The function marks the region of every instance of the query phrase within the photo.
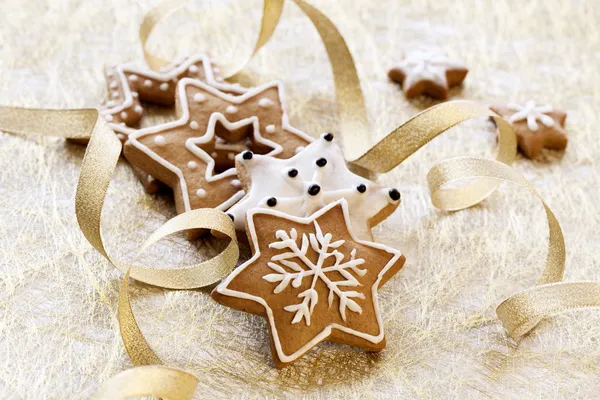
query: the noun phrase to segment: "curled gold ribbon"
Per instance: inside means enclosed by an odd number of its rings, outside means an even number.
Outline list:
[[[0,129],[7,132],[37,136],[52,136],[75,139],[90,139],[83,160],[76,195],[76,214],[79,225],[88,241],[110,262],[123,272],[131,271],[131,276],[137,280],[157,286],[178,289],[202,287],[216,282],[229,273],[235,266],[239,253],[236,234],[233,223],[223,212],[212,209],[199,209],[182,214],[164,224],[152,235],[142,249],[172,233],[187,229],[210,229],[218,231],[229,237],[230,242],[224,251],[212,259],[195,265],[180,268],[162,269],[131,265],[109,256],[105,249],[101,231],[101,214],[108,187],[121,152],[121,142],[100,116],[97,109],[58,110],[30,109],[10,107],[0,107]]]
[[[94,400],[113,400],[147,396],[158,397],[171,400],[187,400],[191,399],[195,391],[199,381],[196,377],[186,372],[173,368],[157,365],[150,366],[142,366],[126,370],[114,376],[109,380],[97,391],[93,397]]]

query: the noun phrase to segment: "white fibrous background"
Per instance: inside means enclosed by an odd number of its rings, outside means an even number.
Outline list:
[[[261,397],[412,398],[596,398],[600,390],[600,310],[567,313],[545,321],[519,343],[509,338],[495,314],[495,307],[507,297],[534,284],[543,267],[547,248],[547,228],[542,204],[522,188],[506,184],[480,205],[455,213],[440,212],[431,205],[425,174],[437,162],[455,156],[494,157],[497,133],[486,118],[465,123],[440,136],[380,180],[401,190],[403,202],[395,213],[374,229],[375,240],[400,249],[408,257],[405,267],[379,291],[388,347],[377,355],[347,346],[322,343],[289,368],[276,370],[269,351],[269,336],[264,319],[217,305],[209,296],[211,288],[183,291],[164,290],[132,281],[133,310],[150,345],[168,365],[184,369],[201,378],[197,398]],[[514,165],[538,190],[562,223],[568,252],[565,280],[600,280],[598,229],[600,224],[599,179],[600,6],[597,1],[496,1],[312,0],[337,25],[347,41],[356,62],[368,106],[373,143],[407,119],[437,102],[424,98],[406,100],[399,86],[387,80],[387,69],[399,62],[403,51],[422,47],[439,48],[471,68],[463,88],[451,90],[451,99],[470,99],[489,104],[532,100],[566,110],[569,145],[565,153],[545,152],[535,162],[519,156]],[[77,228],[73,199],[85,148],[57,138],[36,138],[0,133],[0,397],[4,399],[88,398],[110,377],[132,366],[121,341],[116,318],[118,289],[122,275],[93,249]],[[98,107],[105,94],[103,64],[143,61],[137,33],[143,15],[155,1],[7,0],[0,2],[0,105],[52,108]],[[291,124],[315,137],[326,130],[339,134],[332,76],[325,51],[313,26],[292,2],[288,3],[274,37],[246,68],[246,80],[255,84],[277,79],[284,82]],[[258,33],[262,1],[193,1],[159,25],[148,45],[156,54],[172,59],[200,51],[209,53],[223,66],[249,55]],[[175,213],[170,196],[147,196],[126,162],[121,160],[113,177],[102,220],[109,252],[131,262],[144,239]],[[163,268],[206,259],[224,247],[217,239],[189,243],[183,235],[174,235],[153,246],[138,262]],[[143,124],[174,118],[172,111],[153,106]]]

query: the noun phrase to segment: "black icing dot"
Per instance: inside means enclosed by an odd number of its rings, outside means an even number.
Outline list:
[[[267,200],[267,204],[269,207],[273,207],[276,206],[277,202],[277,199],[274,197],[272,197]]]
[[[320,186],[316,184],[312,184],[308,189],[308,191],[309,195],[314,196],[318,194],[320,192],[321,188]]]
[[[327,163],[327,160],[324,158],[320,158],[316,161],[316,165],[320,167],[324,167]]]
[[[288,171],[288,176],[292,178],[295,178],[298,174],[298,170],[293,168]]]
[[[253,153],[250,151],[245,151],[242,155],[243,159],[248,160],[252,159],[253,157]]]
[[[233,215],[229,213],[227,213],[227,214],[232,221],[234,221],[235,220]]]
[[[394,188],[389,190],[389,195],[391,199],[395,201],[399,200],[401,196],[399,191],[396,189]]]
[[[365,184],[359,184],[356,188],[359,193],[365,193],[365,192],[367,188]]]
[[[335,136],[331,133],[327,133],[322,137],[327,141],[332,141],[334,137]]]

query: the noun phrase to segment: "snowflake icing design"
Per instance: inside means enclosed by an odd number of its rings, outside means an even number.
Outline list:
[[[552,105],[538,106],[536,105],[535,101],[528,101],[525,106],[510,103],[508,106],[509,110],[516,112],[510,116],[509,121],[511,123],[526,120],[528,128],[532,131],[537,131],[539,127],[537,123],[538,120],[547,127],[554,127],[554,121],[552,117],[547,114],[553,111]]]
[[[278,254],[272,257],[267,266],[275,272],[262,277],[270,283],[280,282],[275,288],[273,293],[281,293],[291,284],[293,288],[299,288],[306,277],[312,277],[311,287],[296,296],[303,301],[283,308],[287,311],[296,313],[291,324],[299,323],[303,318],[310,327],[310,319],[315,307],[319,300],[315,286],[319,278],[329,288],[328,303],[330,308],[336,295],[339,299],[339,311],[342,318],[346,322],[346,309],[361,314],[363,308],[353,299],[365,299],[364,293],[350,290],[345,291],[341,288],[362,286],[360,282],[350,271],[354,272],[357,276],[363,277],[368,271],[357,267],[365,262],[364,258],[356,258],[356,248],[350,252],[350,258],[344,262],[345,255],[336,249],[346,242],[342,240],[331,242],[333,234],[329,233],[324,234],[316,220],[314,221],[315,233],[302,234],[300,248],[298,244],[298,234],[296,229],[291,229],[289,233],[284,230],[278,230],[275,237],[280,240],[272,243],[268,247],[280,250],[289,249],[290,251]],[[311,261],[307,255],[310,246],[318,255],[316,262]],[[345,279],[333,281],[326,273],[337,272]],[[335,257],[334,265],[327,267],[323,267],[326,260],[331,257]],[[292,260],[297,259],[300,263]]]

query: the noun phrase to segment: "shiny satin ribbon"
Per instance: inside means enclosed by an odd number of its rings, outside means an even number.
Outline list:
[[[61,110],[28,109],[12,107],[0,107],[0,131],[36,136],[50,136],[74,139],[90,139],[83,160],[76,195],[76,214],[79,225],[88,241],[110,262],[123,272],[131,271],[131,276],[137,280],[156,286],[177,289],[184,289],[202,287],[216,282],[229,273],[236,264],[239,253],[236,235],[233,223],[223,212],[212,209],[198,209],[180,215],[170,220],[158,229],[142,247],[142,250],[159,240],[173,233],[188,229],[210,229],[218,231],[229,237],[230,242],[224,251],[208,261],[185,267],[160,269],[128,264],[108,255],[105,249],[101,231],[101,214],[109,183],[121,153],[121,142],[100,116],[96,109]]]
[[[186,372],[173,368],[157,365],[150,366],[142,366],[126,370],[114,376],[109,380],[103,384],[93,397],[94,400],[113,400],[151,396],[172,400],[187,400],[191,399],[195,391],[199,381],[196,377]]]

